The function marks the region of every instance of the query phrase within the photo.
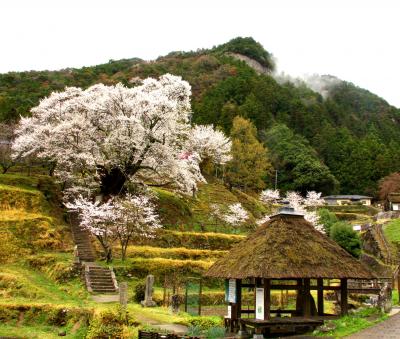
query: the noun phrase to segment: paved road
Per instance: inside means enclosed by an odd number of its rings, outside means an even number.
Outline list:
[[[400,339],[400,312],[387,320],[369,328],[357,333],[346,337],[346,339]]]

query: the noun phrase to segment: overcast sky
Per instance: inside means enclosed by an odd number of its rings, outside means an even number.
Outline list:
[[[189,50],[212,47],[238,36],[252,36],[276,57],[279,70],[294,76],[305,74],[330,74],[352,82],[381,96],[391,104],[400,107],[400,94],[398,82],[400,75],[400,1],[394,0],[365,1],[351,0],[279,0],[275,1],[263,0],[213,0],[161,0],[157,1],[89,0],[33,0],[0,0],[0,72],[31,70],[55,69],[93,65],[115,59],[137,57],[149,60],[176,50]]]

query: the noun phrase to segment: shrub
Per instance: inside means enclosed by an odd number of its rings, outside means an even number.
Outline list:
[[[153,258],[149,259],[143,258],[130,259],[128,266],[120,267],[114,265],[115,272],[119,275],[125,275],[130,274],[136,277],[143,278],[150,274],[154,275],[156,278],[160,278],[166,275],[172,276],[177,275],[187,276],[191,275],[196,276],[200,276],[203,272],[209,268],[212,262],[208,261],[179,260],[159,258]]]
[[[178,259],[185,259],[198,260],[203,259],[207,260],[219,258],[228,252],[224,251],[212,250],[187,249],[182,247],[178,248],[167,248],[147,246],[129,246],[127,249],[127,257],[157,258]]]
[[[331,233],[330,232],[331,226],[335,223],[339,221],[335,214],[335,213],[332,212],[325,208],[323,208],[318,210],[319,221],[323,226],[326,233],[327,234]]]
[[[108,339],[112,338],[114,339],[118,339],[127,338],[124,334],[124,327],[125,323],[119,313],[115,311],[107,310],[94,317],[90,324],[86,337],[88,339]]]
[[[222,319],[218,317],[195,317],[188,320],[188,324],[191,326],[199,328],[201,330],[208,330],[212,328],[218,327],[222,325]]]
[[[134,301],[138,302],[139,303],[144,300],[145,296],[145,292],[146,286],[145,282],[140,282],[135,286],[134,293]]]
[[[241,235],[214,233],[211,232],[207,233],[187,232],[183,232],[167,230],[161,230],[155,239],[151,239],[151,243],[153,246],[164,247],[182,247],[194,249],[223,250],[228,250],[235,244],[243,240],[245,237]]]
[[[353,230],[352,226],[344,222],[338,222],[333,224],[330,230],[330,237],[349,253],[353,256],[358,258],[361,253],[361,241],[358,233]]]

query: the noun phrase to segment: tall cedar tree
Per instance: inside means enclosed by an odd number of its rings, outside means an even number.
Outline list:
[[[265,188],[265,178],[271,170],[272,166],[268,158],[268,151],[257,139],[257,130],[251,121],[238,116],[233,119],[231,132],[232,148],[231,147],[232,160],[228,163],[226,177],[228,183],[231,188],[236,187],[245,190],[259,190]]]

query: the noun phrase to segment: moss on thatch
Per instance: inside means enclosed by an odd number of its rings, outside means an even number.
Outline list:
[[[214,263],[205,275],[211,277],[242,279],[254,277],[278,279],[283,278],[353,278],[371,279],[375,277],[372,273],[337,244],[320,232],[316,231],[314,227],[301,216],[292,216],[279,214],[260,227],[246,239],[233,247],[225,256]]]

